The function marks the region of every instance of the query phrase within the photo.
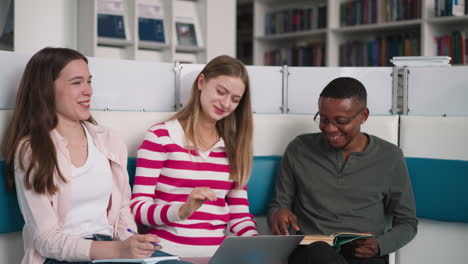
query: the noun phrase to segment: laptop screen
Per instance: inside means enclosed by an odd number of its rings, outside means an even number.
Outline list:
[[[303,238],[303,235],[291,235],[289,236],[264,236],[240,237],[230,236],[226,238],[210,260],[208,264],[236,264],[240,263],[247,264],[274,264],[287,263],[288,257]]]

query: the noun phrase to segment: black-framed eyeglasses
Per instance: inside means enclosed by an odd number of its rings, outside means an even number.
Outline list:
[[[349,124],[354,119],[363,111],[367,108],[365,107],[364,107],[351,117],[349,118],[345,117],[341,117],[334,119],[330,120],[327,118],[321,118],[319,112],[316,113],[313,120],[320,125],[324,125],[326,126],[331,123],[332,124],[335,126],[344,126]]]

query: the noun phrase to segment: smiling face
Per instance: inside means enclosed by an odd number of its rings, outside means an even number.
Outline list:
[[[89,119],[90,115],[90,102],[92,94],[91,81],[91,76],[89,72],[88,64],[83,60],[78,59],[71,61],[63,68],[58,77],[54,82],[56,110],[59,122],[69,122],[67,121],[77,122]]]
[[[362,146],[366,144],[366,136],[360,132],[361,123],[367,120],[369,113],[368,108],[363,108],[363,105],[357,102],[351,98],[339,99],[327,97],[321,97],[319,101],[319,112],[321,121],[319,125],[320,129],[325,136],[332,147],[338,149],[342,149],[348,152],[354,152],[359,150]],[[341,125],[337,124],[336,120],[349,120],[348,124]]]
[[[207,80],[203,74],[200,74],[198,78],[198,88],[200,91],[200,101],[204,118],[207,120],[216,122],[230,115],[236,109],[240,102],[245,91],[245,86],[241,78],[223,75],[212,78]]]

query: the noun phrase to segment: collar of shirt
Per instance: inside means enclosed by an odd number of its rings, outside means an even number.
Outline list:
[[[323,134],[324,133],[319,133],[321,134],[320,139],[320,144],[319,146],[322,152],[328,155],[331,154],[336,155],[337,152],[342,153],[342,149],[336,149],[332,147],[331,146],[326,138]],[[366,133],[363,133],[368,137],[369,141],[368,144],[366,148],[363,152],[352,152],[351,155],[359,156],[363,156],[367,155],[373,151],[375,147],[375,139],[370,135]]]
[[[173,141],[180,146],[185,147],[185,149],[188,145],[186,140],[184,131],[180,122],[176,119],[172,120],[170,120],[166,122],[165,123],[168,130],[168,132]],[[223,139],[221,137],[218,141],[210,150],[211,151],[221,148],[225,149],[225,144]]]

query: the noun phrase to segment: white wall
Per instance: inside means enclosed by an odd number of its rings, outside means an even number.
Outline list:
[[[0,263],[20,263],[22,258],[24,254],[23,245],[23,241],[21,236],[21,232],[16,232],[12,233],[0,234]]]
[[[38,1],[24,0],[15,0],[14,21],[15,30],[14,35],[14,50],[20,52],[35,52],[47,46],[58,46],[76,49],[77,23],[77,4],[76,0],[42,0]]]
[[[206,20],[207,21],[205,30],[206,38],[206,56],[208,61],[219,55],[228,55],[236,57],[236,0],[203,0],[207,1],[206,12],[207,15]],[[231,35],[227,33],[231,31]]]

